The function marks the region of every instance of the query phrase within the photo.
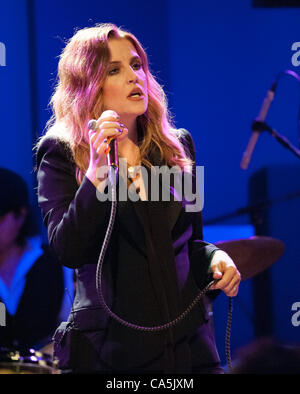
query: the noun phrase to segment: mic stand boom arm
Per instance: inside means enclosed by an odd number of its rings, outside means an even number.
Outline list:
[[[270,133],[272,137],[276,139],[280,144],[289,150],[300,159],[300,150],[293,146],[287,138],[280,134],[274,129],[273,129],[268,125],[264,122],[262,122],[258,120],[254,120],[252,124],[252,130],[256,130],[260,132],[266,131]]]

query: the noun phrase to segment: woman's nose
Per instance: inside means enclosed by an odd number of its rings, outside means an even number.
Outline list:
[[[135,83],[139,80],[138,79],[136,72],[130,67],[128,71],[128,73],[127,77],[128,83]]]

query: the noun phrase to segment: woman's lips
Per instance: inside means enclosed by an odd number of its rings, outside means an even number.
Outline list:
[[[140,95],[136,95],[128,96],[127,98],[132,101],[139,101],[144,99],[144,95],[142,94]]]

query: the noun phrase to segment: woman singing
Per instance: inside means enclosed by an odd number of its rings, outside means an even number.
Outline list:
[[[104,198],[108,183],[107,173],[98,171],[107,165],[108,140],[112,137],[117,141],[118,158],[126,161],[128,167],[142,166],[149,175],[149,179],[140,173],[127,177],[120,174],[118,181],[135,190],[138,198],[117,199],[117,210],[111,238],[105,256],[102,275],[103,295],[108,306],[121,319],[143,327],[160,326],[177,318],[190,304],[199,292],[200,283],[207,284],[210,275],[219,280],[210,288],[222,290],[229,296],[236,296],[241,276],[228,254],[202,240],[202,227],[201,212],[188,212],[184,197],[179,201],[174,198],[174,188],[168,187],[170,198],[152,202],[149,194],[151,169],[160,166],[177,167],[183,172],[189,166],[195,168],[195,154],[193,141],[189,131],[172,127],[163,90],[149,71],[147,57],[140,43],[133,35],[110,24],[102,24],[95,27],[79,30],[69,41],[61,55],[58,68],[58,83],[51,101],[53,114],[46,133],[37,144],[38,197],[51,248],[63,265],[75,269],[76,279],[75,297],[68,321],[61,323],[54,335],[54,351],[59,360],[61,369],[69,372],[132,373],[222,373],[219,357],[216,349],[213,330],[203,298],[179,324],[162,331],[146,332],[127,327],[110,317],[99,301],[96,283],[97,264],[110,217],[111,201]],[[91,131],[88,125],[91,118],[98,121]]]

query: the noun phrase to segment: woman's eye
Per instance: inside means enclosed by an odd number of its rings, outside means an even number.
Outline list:
[[[132,64],[132,66],[131,66],[134,70],[138,70],[142,68],[142,64],[139,62]],[[117,67],[113,68],[108,72],[108,75],[114,75],[118,73],[119,73],[119,68]]]
[[[118,68],[114,68],[109,71],[109,75],[113,75],[117,73],[118,72]]]
[[[139,70],[142,66],[142,64],[140,63],[134,63],[132,67],[137,70]]]

